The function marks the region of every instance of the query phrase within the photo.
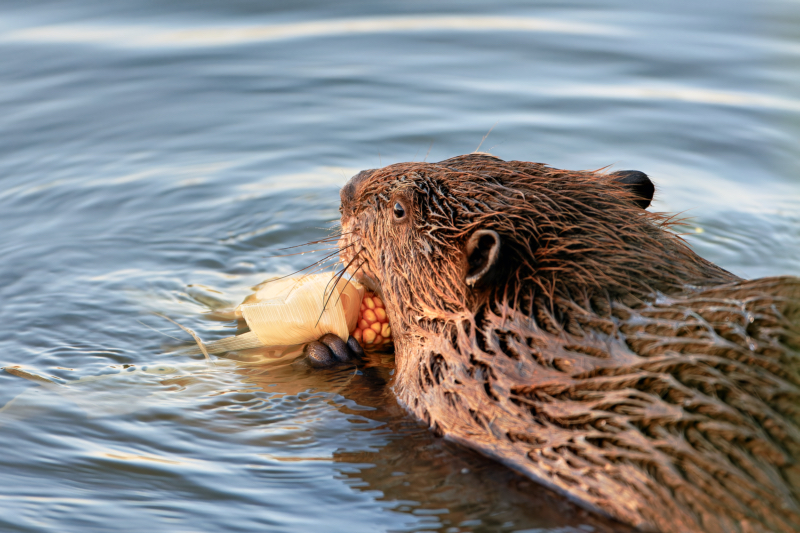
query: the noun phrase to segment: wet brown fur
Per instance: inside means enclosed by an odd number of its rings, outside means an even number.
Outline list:
[[[594,510],[650,532],[727,532],[798,531],[800,518],[800,278],[784,277],[744,281],[697,256],[671,229],[671,218],[636,207],[632,193],[604,172],[570,172],[532,163],[503,161],[489,155],[473,154],[435,163],[405,163],[360,173],[342,190],[342,259],[359,277],[382,291],[395,340],[397,371],[393,388],[399,400],[438,434],[483,453]],[[491,273],[474,287],[467,286],[466,239],[478,229],[495,230],[501,237],[500,257]],[[399,201],[409,213],[401,223],[392,219],[393,205]]]

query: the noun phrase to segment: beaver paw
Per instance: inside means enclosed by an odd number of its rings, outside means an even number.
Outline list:
[[[363,357],[364,353],[359,343],[354,337],[350,336],[346,343],[336,335],[330,333],[323,336],[319,339],[308,344],[303,348],[303,353],[309,365],[314,368],[322,368],[331,367],[339,364],[352,362]]]

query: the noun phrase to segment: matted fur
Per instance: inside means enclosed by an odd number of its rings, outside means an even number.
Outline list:
[[[434,164],[406,163],[360,173],[342,190],[342,259],[358,277],[382,292],[395,340],[397,370],[394,387],[398,399],[437,433],[487,455],[590,508],[650,532],[724,532],[797,531],[800,527],[800,279],[789,277],[744,281],[699,257],[670,229],[670,218],[637,208],[633,194],[604,172],[568,172],[533,163],[507,162],[485,154],[470,154]],[[471,289],[465,282],[469,266],[465,250],[468,237],[478,229],[495,230],[501,237],[500,257],[488,279]],[[393,220],[393,206],[398,200],[408,213],[403,222]]]

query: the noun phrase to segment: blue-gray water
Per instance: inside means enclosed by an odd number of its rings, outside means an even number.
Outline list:
[[[359,169],[412,159],[434,161],[472,151],[494,125],[481,148],[506,159],[534,160],[569,169],[637,169],[649,173],[659,188],[654,208],[688,216],[687,239],[703,256],[744,277],[800,273],[800,3],[779,0],[495,2],[319,2],[135,0],[124,2],[3,0],[0,14],[0,363],[67,380],[118,372],[110,377],[77,383],[58,391],[0,371],[0,407],[12,401],[0,415],[0,531],[336,532],[411,531],[611,531],[614,527],[584,514],[502,468],[433,437],[396,406],[386,385],[391,365],[360,376],[350,370],[306,374],[281,364],[250,364],[221,359],[215,367],[188,356],[164,355],[171,340],[151,328],[190,342],[188,335],[150,312],[162,311],[210,340],[231,334],[235,325],[206,317],[208,296],[237,301],[262,279],[308,265],[309,256],[275,257],[276,249],[323,237],[338,213],[338,188]]]

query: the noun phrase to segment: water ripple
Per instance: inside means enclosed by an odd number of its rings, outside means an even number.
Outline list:
[[[492,31],[545,32],[587,35],[622,36],[630,32],[616,26],[529,17],[479,16],[426,16],[358,18],[264,25],[236,25],[172,28],[144,25],[54,25],[34,27],[8,32],[0,37],[0,42],[64,44],[90,44],[118,48],[202,48],[240,45],[291,39],[346,36],[365,34],[424,32],[487,32]]]

